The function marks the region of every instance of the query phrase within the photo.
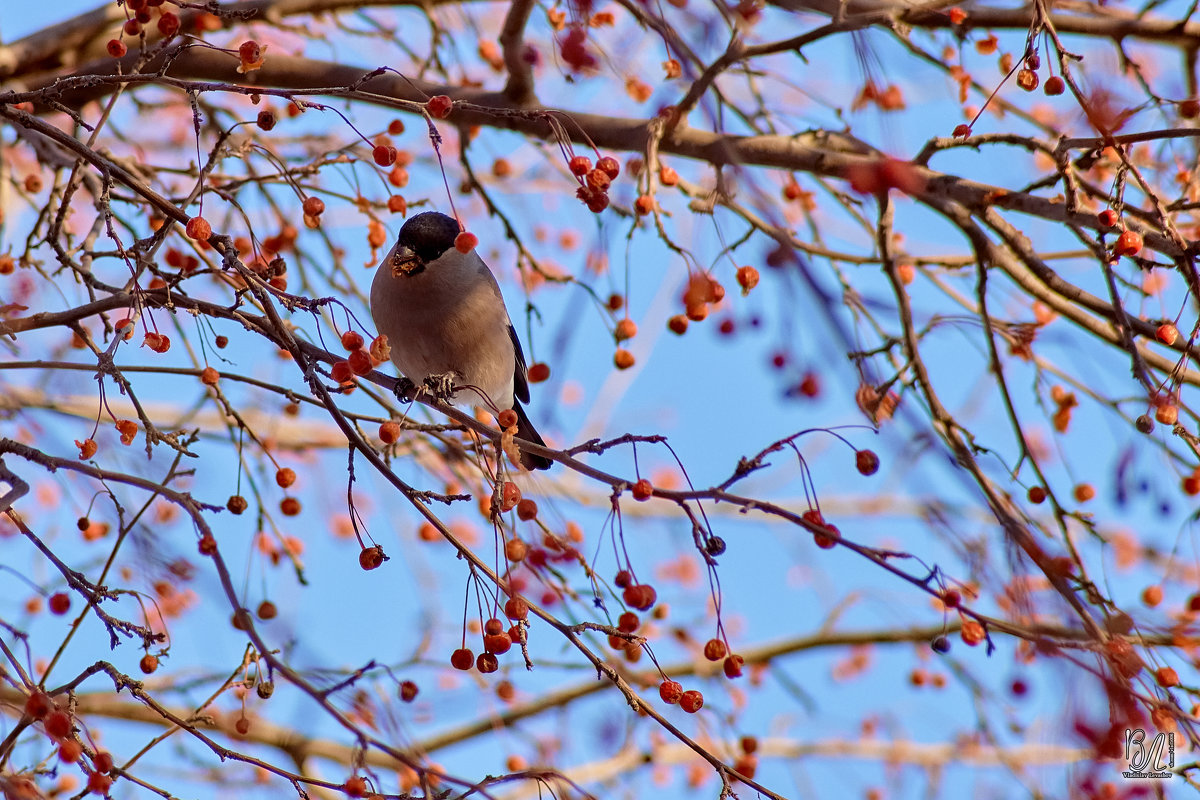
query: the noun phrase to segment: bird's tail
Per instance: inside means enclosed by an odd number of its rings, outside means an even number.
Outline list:
[[[521,404],[516,401],[513,408],[518,417],[517,437],[544,447],[546,444],[531,422]],[[544,456],[534,454],[522,449],[520,455],[521,465],[528,470],[538,469],[542,470],[549,469],[553,462]]]

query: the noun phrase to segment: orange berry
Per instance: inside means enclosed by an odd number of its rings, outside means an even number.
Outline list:
[[[75,445],[79,448],[80,454],[80,458],[85,460],[91,458],[97,451],[98,447],[95,441],[91,437],[81,441],[75,439]]]
[[[379,438],[385,444],[394,444],[400,437],[402,428],[399,423],[393,420],[389,421],[381,424],[379,430]]]
[[[505,554],[507,559],[512,562],[516,563],[524,560],[528,553],[528,545],[523,541],[519,539],[510,539],[505,544]]]
[[[1142,603],[1149,608],[1153,608],[1161,603],[1163,596],[1163,591],[1161,586],[1157,585],[1151,585],[1144,589],[1141,596]]]
[[[650,214],[654,208],[654,201],[652,197],[648,195],[641,195],[636,198],[634,205],[635,213],[642,216]]]
[[[632,492],[634,499],[640,502],[648,500],[653,494],[653,487],[650,481],[644,478],[636,481],[632,488]]]
[[[637,324],[627,317],[619,321],[616,326],[614,332],[614,338],[619,342],[631,339],[636,336],[637,330]]]
[[[1171,403],[1164,403],[1156,407],[1155,416],[1158,422],[1167,425],[1175,425],[1178,420],[1178,407]]]
[[[1168,322],[1161,325],[1156,329],[1156,336],[1158,340],[1168,345],[1174,345],[1179,337],[1179,332],[1177,328],[1174,324]]]
[[[760,278],[758,271],[753,266],[743,266],[738,268],[736,275],[737,281],[742,290],[743,295],[747,294],[758,285]]]
[[[347,796],[357,798],[364,797],[366,793],[367,787],[365,779],[361,776],[355,775],[347,779],[342,786],[342,790]]]
[[[675,186],[678,182],[678,175],[674,169],[664,165],[660,167],[660,173],[659,178],[661,183],[665,186]]]
[[[211,237],[212,233],[211,225],[201,216],[197,216],[189,219],[185,226],[185,232],[188,237],[194,240],[205,241]]]
[[[350,367],[351,371],[357,375],[367,375],[372,371],[373,367],[372,361],[370,356],[365,350],[359,349],[349,354],[346,361]]]
[[[151,674],[157,670],[158,666],[158,658],[151,654],[147,653],[139,660],[139,669],[145,674]]]
[[[1164,688],[1168,688],[1173,687],[1179,684],[1179,679],[1176,670],[1170,667],[1165,666],[1157,669],[1155,674],[1157,683]]]
[[[518,426],[519,418],[515,410],[508,409],[501,412],[497,418],[499,424],[501,428],[506,430],[513,427]]]
[[[971,619],[965,619],[962,624],[962,628],[960,634],[963,641],[970,646],[975,646],[982,642],[986,637],[985,631],[983,627],[978,621]]]
[[[295,483],[296,477],[296,473],[290,468],[285,467],[278,470],[275,477],[277,485],[285,489]]]
[[[614,357],[614,364],[617,369],[624,370],[631,368],[635,363],[635,358],[631,352],[622,348],[618,348],[615,352]]]
[[[1073,491],[1073,495],[1077,502],[1084,503],[1094,498],[1095,494],[1095,489],[1089,483],[1081,483],[1076,486]]]
[[[203,384],[211,386],[216,385],[219,380],[220,376],[217,370],[210,366],[202,370],[200,377]]]

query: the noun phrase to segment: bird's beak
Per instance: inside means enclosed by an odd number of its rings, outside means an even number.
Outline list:
[[[390,266],[393,277],[401,277],[410,276],[420,271],[424,266],[417,254],[407,247],[399,246],[393,251]]]

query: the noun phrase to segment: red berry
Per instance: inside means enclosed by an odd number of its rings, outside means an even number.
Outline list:
[[[341,343],[344,349],[350,353],[363,347],[364,343],[363,337],[358,333],[354,331],[347,331],[341,335]]]
[[[1179,103],[1179,110],[1180,116],[1187,119],[1191,119],[1200,116],[1200,101],[1194,98],[1190,98]]]
[[[261,47],[255,40],[246,40],[239,47],[239,57],[243,63],[253,64],[259,62],[262,57]]]
[[[484,636],[484,647],[486,652],[495,655],[501,655],[509,651],[512,645],[512,641],[508,634],[502,631],[496,634]]]
[[[107,42],[106,49],[109,55],[114,58],[121,58],[127,54],[127,47],[124,43],[117,39],[111,39]]]
[[[632,574],[627,570],[621,570],[614,576],[614,585],[618,588],[625,589],[633,584]]]
[[[673,168],[664,165],[660,167],[660,182],[665,186],[675,186],[678,182],[678,176],[676,172]]]
[[[606,156],[599,159],[596,163],[596,167],[602,171],[608,176],[610,180],[615,180],[618,176],[620,172],[620,166],[618,161],[614,158],[610,156]]]
[[[93,766],[97,773],[107,774],[112,771],[114,763],[111,753],[104,751],[97,751],[93,759]]]
[[[504,609],[505,616],[514,620],[521,620],[527,618],[529,611],[528,603],[521,596],[513,596],[508,599],[505,604]]]
[[[1063,94],[1065,90],[1065,80],[1061,77],[1056,75],[1048,78],[1043,87],[1044,93],[1049,96],[1055,96]]]
[[[538,509],[536,502],[530,498],[525,498],[517,503],[517,512],[518,518],[524,521],[534,520],[537,517]]]
[[[637,630],[640,623],[638,616],[632,612],[626,611],[619,616],[618,621],[618,629],[626,633],[632,633]]]
[[[124,24],[123,29],[124,33],[129,36],[138,36],[142,29],[141,25],[137,19],[128,19]]]
[[[499,424],[501,428],[506,430],[518,425],[519,418],[516,412],[511,409],[507,409],[499,414],[497,418]]]
[[[643,478],[638,480],[634,485],[632,491],[634,499],[640,502],[648,500],[653,494],[653,487],[649,480]]]
[[[381,545],[375,545],[373,546],[364,548],[360,551],[359,558],[360,567],[365,571],[371,571],[381,566],[385,558]]]
[[[1143,243],[1142,236],[1134,230],[1125,230],[1120,235],[1114,247],[1114,255],[1119,256],[1132,256],[1137,254],[1143,247]]]
[[[364,376],[369,374],[373,368],[371,357],[365,350],[360,349],[348,354],[347,361],[352,372],[358,375]]]
[[[954,129],[952,134],[954,138],[966,138],[970,136],[972,132],[972,129],[970,125],[963,123],[959,123]]]
[[[725,644],[721,639],[714,638],[705,643],[703,652],[706,659],[713,662],[723,660],[728,652]]]
[[[632,319],[624,318],[619,321],[615,327],[614,334],[614,338],[619,342],[633,338],[637,333],[637,325]]]
[[[458,234],[455,240],[454,245],[456,249],[459,253],[467,254],[477,246],[479,242],[478,238],[475,234],[464,231]]]
[[[345,384],[353,381],[353,372],[348,361],[338,361],[332,365],[330,372],[332,380],[340,384]]]
[[[399,691],[399,697],[404,702],[412,702],[418,694],[419,689],[416,683],[410,680],[405,680],[400,684]]]
[[[390,166],[396,161],[397,151],[395,146],[382,144],[374,147],[372,153],[374,162],[381,167],[386,167]]]
[[[631,368],[636,362],[634,355],[629,351],[619,347],[614,354],[614,366],[619,370],[625,370]]]
[[[487,674],[493,673],[497,671],[499,667],[498,660],[495,654],[486,651],[478,655],[476,662],[476,666],[480,673]]]
[[[201,555],[208,556],[214,556],[217,552],[217,544],[214,537],[209,533],[205,533],[198,542],[198,550]]]
[[[664,680],[660,685],[659,693],[661,698],[665,703],[674,705],[679,702],[683,692],[681,684],[672,680]]]
[[[1106,227],[1115,227],[1119,220],[1119,217],[1116,211],[1110,208],[1107,208],[1098,213],[1097,217],[1100,224]]]
[[[220,376],[218,371],[210,366],[202,370],[200,377],[202,383],[206,385],[212,386],[218,383]]]
[[[548,365],[543,362],[536,362],[529,366],[527,373],[527,380],[531,383],[539,383],[548,380],[550,373],[550,369]]]
[[[73,763],[77,762],[82,754],[82,747],[79,742],[72,740],[62,741],[59,747],[58,756],[61,761],[65,763]]]
[[[394,444],[400,437],[401,431],[401,427],[399,423],[393,420],[381,424],[379,430],[379,438],[385,444]]]
[[[636,198],[634,206],[635,213],[639,215],[648,215],[653,211],[654,205],[654,199],[648,195],[641,195]]]
[[[442,95],[432,97],[427,103],[426,107],[429,114],[433,117],[440,119],[448,117],[453,108],[453,102],[448,96]]]
[[[1156,333],[1156,337],[1162,342],[1168,345],[1173,345],[1179,339],[1179,332],[1175,325],[1171,323],[1164,323],[1157,328]]]
[[[325,211],[325,202],[318,197],[310,196],[304,200],[302,208],[304,214],[311,217],[319,217]]]
[[[50,696],[44,692],[40,691],[34,691],[27,699],[25,705],[25,713],[33,719],[39,721],[45,718],[55,707],[54,703]]]
[[[47,734],[56,739],[63,739],[69,736],[72,730],[72,722],[70,714],[62,710],[56,709],[48,714],[45,718],[43,724]]]
[[[860,474],[867,476],[873,475],[878,471],[880,464],[880,460],[877,454],[870,450],[865,449],[857,451],[856,456],[856,467]]]
[[[157,27],[160,34],[165,38],[169,38],[175,35],[180,30],[180,18],[173,12],[168,11],[162,13],[157,23]]]
[[[113,780],[110,776],[101,772],[97,771],[89,774],[87,782],[87,789],[91,793],[103,796],[107,796],[110,792]]]
[[[361,776],[356,775],[348,778],[342,786],[342,790],[347,796],[357,798],[364,797],[367,790],[367,785],[365,779]]]
[[[69,611],[71,603],[70,596],[65,592],[56,592],[49,597],[48,604],[49,610],[56,615],[61,615],[65,614]]]
[[[732,654],[724,659],[723,666],[723,670],[727,678],[732,679],[741,677],[744,663],[744,658],[740,655],[736,654]]]
[[[570,170],[574,175],[582,177],[592,170],[590,159],[586,156],[578,155],[571,158],[568,164]]]
[[[703,706],[704,701],[702,693],[696,690],[688,690],[681,695],[679,702],[680,707],[687,713],[697,713]]]
[[[475,662],[475,657],[472,651],[468,648],[463,647],[454,651],[451,657],[451,663],[454,668],[465,671],[470,669]]]
[[[982,642],[986,636],[984,628],[978,621],[972,619],[968,619],[963,621],[960,635],[963,641],[970,646],[975,646]]]

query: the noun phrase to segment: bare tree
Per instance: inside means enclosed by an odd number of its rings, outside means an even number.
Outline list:
[[[0,790],[8,800],[66,795],[215,796],[224,790],[328,796],[597,796],[614,790],[885,797],[987,786],[1012,795],[1112,797],[1195,782],[1199,568],[1195,561],[1197,264],[1197,23],[1173,4],[914,5],[870,2],[401,3],[372,0],[123,0],[0,46],[0,332],[4,338],[0,521]],[[367,307],[367,286],[406,215],[430,208],[454,215],[503,282],[534,387],[530,412],[553,446],[518,442],[512,421],[401,391]],[[533,476],[519,467],[519,447],[554,459],[553,471]]]

